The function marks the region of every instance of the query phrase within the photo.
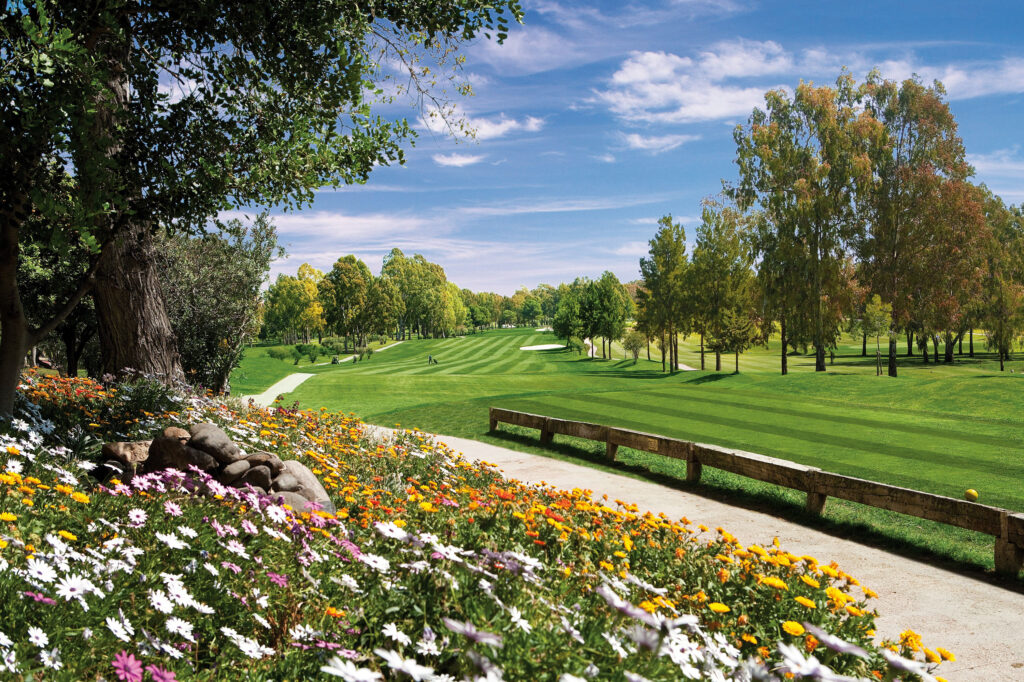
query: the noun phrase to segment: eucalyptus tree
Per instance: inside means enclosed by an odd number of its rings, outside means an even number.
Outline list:
[[[726,191],[744,209],[757,206],[765,214],[752,241],[755,256],[771,275],[762,280],[784,323],[791,316],[809,323],[808,335],[815,350],[815,370],[825,371],[824,350],[835,339],[842,317],[829,302],[839,299],[848,280],[844,276],[844,265],[863,226],[856,199],[866,189],[872,173],[866,145],[876,125],[871,117],[858,109],[857,94],[852,78],[846,72],[839,77],[834,88],[801,83],[791,97],[784,89],[766,92],[764,110],[754,109],[747,126],[738,126],[734,134],[740,180]],[[800,287],[805,295],[794,295],[792,287]]]
[[[373,112],[385,96],[381,81],[390,75],[416,99],[445,114],[447,98],[434,79],[463,64],[456,51],[461,42],[494,32],[501,41],[511,19],[521,20],[519,0],[432,0],[427,2],[330,0],[286,3],[257,0],[228,0],[173,3],[138,0],[100,0],[90,3],[28,0],[4,5],[0,15],[0,154],[5,166],[0,174],[0,414],[10,414],[22,354],[92,290],[100,325],[105,367],[116,372],[127,366],[172,377],[182,375],[173,335],[159,292],[152,237],[156,230],[198,232],[220,211],[249,204],[307,206],[320,186],[365,181],[373,167],[403,161],[402,146],[414,133],[404,120],[390,121]],[[30,330],[20,299],[16,266],[23,222],[34,212],[44,215],[50,228],[49,243],[61,246],[83,239],[95,254],[80,283],[51,321]],[[66,200],[56,200],[42,189],[47,175],[67,169],[76,188]]]
[[[324,278],[319,287],[320,298],[324,309],[324,316],[327,330],[345,337],[344,351],[347,351],[350,338],[358,335],[362,314],[373,278],[372,274],[366,264],[355,256],[351,254],[338,259]],[[358,337],[352,345],[359,345]]]
[[[892,306],[893,323],[897,329],[912,331],[921,310],[929,308],[929,281],[936,276],[934,259],[928,257],[938,235],[938,224],[925,218],[947,184],[963,182],[971,173],[953,115],[945,99],[945,91],[939,82],[927,88],[915,77],[899,83],[883,78],[874,70],[860,88],[858,96],[866,113],[877,123],[870,128],[868,151],[872,172],[869,190],[859,195],[860,209],[871,226],[857,246],[868,287]],[[895,334],[889,339],[888,374],[897,377],[896,338]]]

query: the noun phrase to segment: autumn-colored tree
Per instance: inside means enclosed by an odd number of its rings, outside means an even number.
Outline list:
[[[945,92],[939,82],[928,88],[915,77],[899,83],[883,79],[877,71],[869,74],[858,95],[865,111],[878,125],[865,127],[869,137],[869,152],[872,172],[869,190],[858,195],[859,207],[870,226],[858,244],[858,253],[869,288],[893,306],[893,323],[897,330],[912,330],[916,323],[925,337],[929,332],[922,327],[926,318],[929,325],[948,323],[959,315],[960,305],[950,306],[934,298],[949,298],[942,291],[946,284],[934,282],[937,253],[928,254],[930,250],[947,248],[937,236],[941,224],[927,217],[943,192],[951,200],[947,182],[962,182],[970,172],[954,118],[945,100]],[[889,342],[888,375],[897,376],[896,338],[893,334]],[[953,237],[955,232],[946,230],[945,237]]]
[[[742,208],[759,207],[764,216],[752,241],[755,255],[771,275],[762,279],[784,324],[791,317],[809,322],[808,332],[816,354],[815,371],[825,371],[824,353],[842,323],[843,315],[832,303],[843,297],[842,289],[848,283],[843,270],[852,244],[863,227],[853,201],[866,186],[872,170],[865,148],[874,126],[871,117],[857,108],[856,93],[852,78],[844,72],[832,88],[800,83],[791,99],[787,91],[775,90],[765,94],[766,110],[755,109],[746,127],[739,126],[735,133],[740,180],[726,191]],[[801,286],[801,295],[793,296],[792,286]]]

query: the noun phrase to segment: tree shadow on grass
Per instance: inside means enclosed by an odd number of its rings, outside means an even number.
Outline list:
[[[825,517],[812,514],[803,509],[804,493],[706,468],[700,482],[692,483],[679,476],[655,471],[640,464],[633,464],[618,460],[651,455],[620,447],[617,462],[607,459],[604,443],[556,436],[548,448],[540,448],[536,431],[503,425],[501,429],[487,433],[488,440],[519,450],[532,452],[564,461],[587,465],[612,473],[629,476],[734,506],[770,515],[851,541],[935,566],[966,577],[1024,594],[1024,578],[997,575],[984,565],[972,559],[960,559],[935,549],[926,537],[908,537],[891,534],[862,522],[829,518],[827,506]],[[830,497],[828,504],[862,506]],[[680,467],[685,466],[677,460],[670,460]]]

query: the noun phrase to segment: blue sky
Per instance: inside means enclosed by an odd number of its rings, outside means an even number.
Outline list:
[[[272,274],[293,273],[303,261],[327,271],[338,257],[354,252],[378,273],[383,255],[395,246],[439,263],[458,286],[509,294],[520,286],[562,282],[611,270],[624,282],[638,278],[638,263],[661,215],[671,214],[693,234],[701,198],[719,192],[722,180],[735,178],[733,128],[744,122],[769,88],[796,86],[801,79],[830,84],[846,65],[859,81],[873,67],[898,80],[914,74],[944,83],[977,178],[1010,203],[1024,203],[1024,3],[974,1],[885,2],[674,0],[626,3],[526,0],[525,25],[514,27],[504,46],[480,41],[467,47],[465,73],[476,95],[458,100],[460,111],[477,130],[477,140],[461,141],[423,128],[403,167],[377,168],[366,185],[319,193],[313,206],[295,214],[272,211],[289,256],[273,265]],[[418,121],[417,110],[391,108],[390,112]]]

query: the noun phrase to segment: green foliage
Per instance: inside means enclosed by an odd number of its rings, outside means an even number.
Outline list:
[[[640,353],[646,345],[646,338],[640,331],[632,330],[624,337],[622,344],[624,349],[633,356],[634,364],[636,364]]]
[[[273,359],[282,360],[286,360],[289,358],[293,357],[292,349],[280,347],[274,347],[267,349],[266,354]]]

